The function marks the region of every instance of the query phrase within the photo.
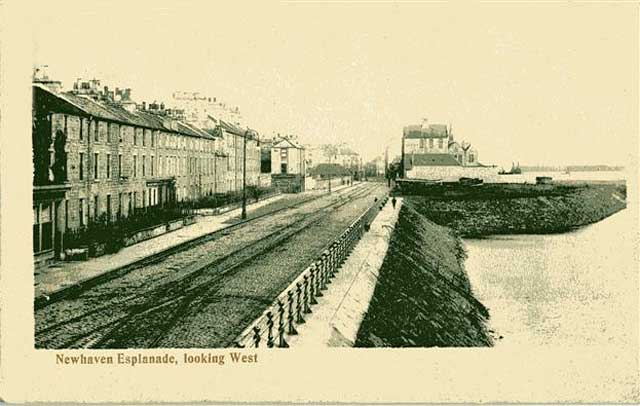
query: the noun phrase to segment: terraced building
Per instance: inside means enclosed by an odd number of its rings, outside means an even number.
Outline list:
[[[94,83],[71,92],[61,92],[58,87],[51,87],[44,83],[33,83],[33,125],[32,129],[34,173],[33,204],[33,246],[36,264],[49,261],[64,248],[64,236],[67,231],[81,227],[102,216],[111,219],[126,217],[140,208],[161,206],[171,202],[194,200],[203,196],[227,192],[230,185],[227,174],[229,161],[219,137],[173,117],[170,111],[162,113],[136,109],[136,104],[130,101],[128,92],[117,91],[118,97],[113,99],[106,88],[101,92]]]

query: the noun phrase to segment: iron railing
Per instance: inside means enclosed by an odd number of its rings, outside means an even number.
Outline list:
[[[287,336],[298,334],[296,326],[305,323],[305,315],[311,313],[311,306],[318,303],[316,297],[323,296],[323,291],[327,289],[345,261],[359,240],[368,229],[375,217],[388,201],[388,195],[378,200],[345,229],[343,233],[323,250],[319,257],[315,260],[285,289],[278,296],[257,319],[246,328],[235,340],[236,347],[247,348],[257,348],[263,345],[269,348],[288,348]]]

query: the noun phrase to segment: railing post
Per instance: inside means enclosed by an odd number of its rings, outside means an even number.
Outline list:
[[[290,290],[287,292],[288,296],[288,334],[291,335],[297,335],[297,332],[294,326],[294,308],[293,304],[294,300],[293,295],[293,290]]]
[[[338,266],[341,266],[343,263],[345,259],[345,234],[343,234],[340,239],[339,242],[339,257]]]
[[[283,348],[287,348],[290,346],[286,343],[285,336],[285,328],[284,313],[285,315],[284,305],[282,301],[278,300],[278,312],[279,316],[278,329],[278,336],[279,338],[278,347]]]
[[[273,325],[274,325],[272,312],[270,310],[267,314],[267,326],[268,330],[267,343],[267,347],[271,349],[274,345],[273,334]]]
[[[332,247],[332,260],[330,274],[330,276],[332,279],[335,275],[336,268],[338,265],[338,243],[336,242],[335,241]]]
[[[326,250],[325,263],[325,282],[328,286],[332,282],[330,278],[331,274],[332,262],[332,247],[331,245],[327,251]]]
[[[253,329],[254,332],[253,337],[254,343],[256,348],[260,347],[259,346],[259,343],[261,339],[260,336],[260,330],[258,326],[255,326]]]
[[[305,322],[302,316],[302,292],[301,285],[298,281],[296,284],[297,302],[297,317],[296,321],[298,324],[302,324]]]
[[[315,297],[318,296],[319,291],[316,288],[318,275],[317,274],[318,269],[317,268],[314,262],[311,266],[310,269],[310,303],[312,304],[316,304],[318,303]]]
[[[304,287],[304,313],[311,313],[311,310],[309,304],[309,283],[308,276],[304,274],[303,278],[304,282],[303,281]]]
[[[315,296],[321,297],[324,295],[321,291],[322,270],[319,264],[319,261],[313,263],[313,268],[315,272]]]
[[[327,282],[327,258],[326,251],[322,253],[320,262],[321,272],[321,290],[326,290],[327,288],[326,284]]]

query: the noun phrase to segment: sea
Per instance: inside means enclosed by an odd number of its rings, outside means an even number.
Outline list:
[[[638,213],[635,203],[627,208],[599,222],[567,233],[547,235],[506,235],[464,240],[468,255],[465,265],[474,295],[489,309],[490,317],[489,324],[496,338],[496,346],[514,348],[529,348],[533,346],[597,346],[610,345],[633,348],[637,351],[639,324],[638,230]],[[570,175],[553,172],[551,176],[560,180],[564,174],[566,180],[625,180],[624,174],[619,172],[576,172]],[[527,178],[544,175],[534,173],[519,175]]]

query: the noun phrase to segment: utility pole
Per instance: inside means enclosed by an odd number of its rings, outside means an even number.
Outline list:
[[[249,129],[247,129],[244,134],[243,153],[243,183],[242,192],[243,190],[242,197],[242,211],[241,218],[246,220],[246,162],[246,154],[247,138],[249,134]]]
[[[328,193],[331,194],[331,186],[332,172],[332,168],[331,164],[332,162],[332,158],[333,152],[331,148],[329,152],[330,153],[329,158],[329,168],[328,166],[329,174],[329,180],[328,189]]]
[[[384,175],[387,180],[388,186],[389,188],[391,185],[390,175],[389,173],[388,154],[388,144],[385,149],[385,153],[384,158],[385,159],[384,164]]]
[[[401,142],[402,140],[401,149],[401,156],[400,169],[400,173],[399,177],[404,179],[405,175],[405,137],[404,130],[402,136]]]

